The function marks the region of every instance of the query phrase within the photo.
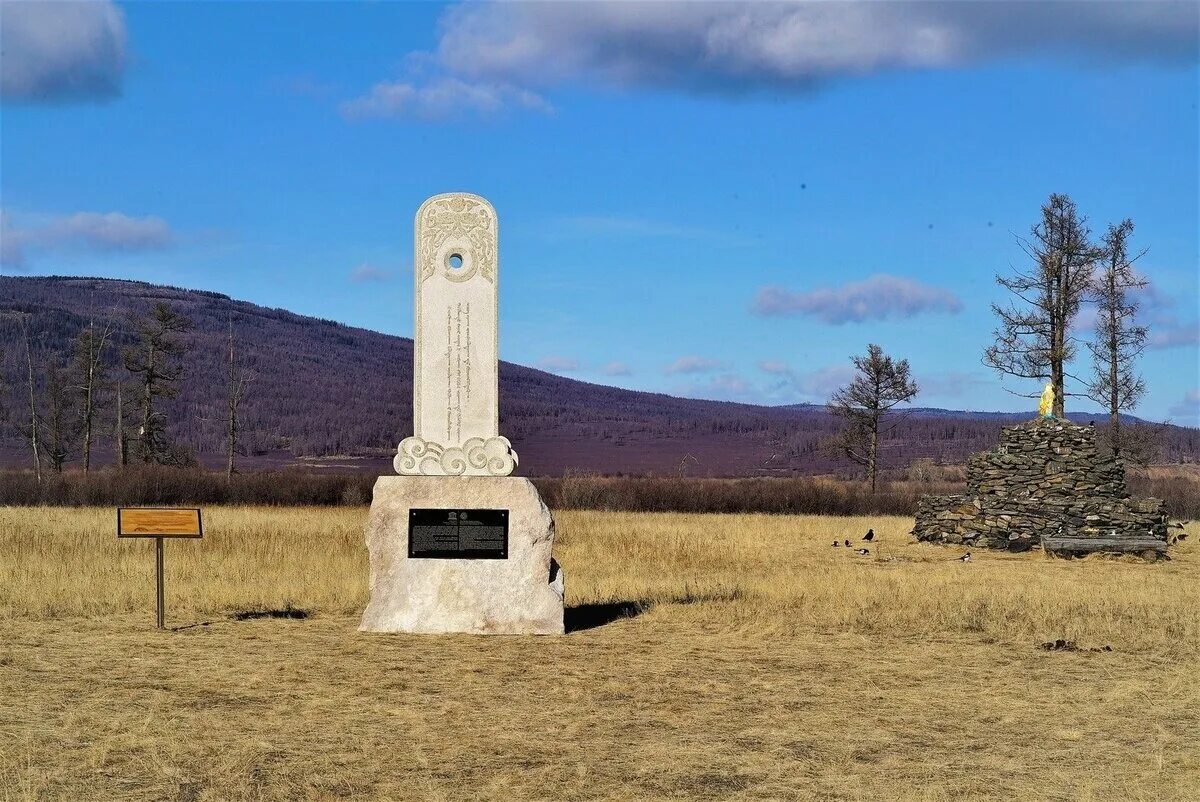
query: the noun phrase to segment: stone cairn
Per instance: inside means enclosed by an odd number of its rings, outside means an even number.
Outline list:
[[[1163,501],[1151,498],[1131,499],[1126,489],[1124,467],[1120,459],[1098,455],[1094,428],[1055,418],[1041,418],[1002,430],[999,448],[971,456],[967,469],[968,494],[924,497],[919,504],[913,533],[919,540],[1022,552],[1043,543],[1054,553],[1084,553],[1094,551],[1165,551],[1168,521]]]

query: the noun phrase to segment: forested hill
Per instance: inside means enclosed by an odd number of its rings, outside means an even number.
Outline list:
[[[216,462],[224,446],[223,416],[227,327],[231,318],[238,342],[256,376],[241,411],[248,467],[296,462],[377,469],[385,465],[399,440],[411,432],[412,340],[237,301],[220,294],[117,280],[47,277],[1,277],[0,312],[26,312],[37,373],[51,360],[67,358],[73,340],[91,319],[109,318],[132,330],[127,321],[162,301],[194,321],[180,394],[166,405],[173,435],[208,462]],[[520,473],[531,475],[591,472],[636,474],[751,475],[852,471],[823,452],[820,443],[832,433],[835,423],[821,408],[778,408],[680,398],[590,384],[509,363],[500,364],[502,430],[520,454]],[[883,467],[901,467],[918,458],[960,463],[969,453],[994,446],[1002,420],[944,414],[911,416],[884,442]],[[24,459],[17,427],[25,351],[11,314],[0,321],[5,406],[11,419],[4,424],[3,452],[8,463]],[[1171,427],[1162,458],[1195,460],[1200,452],[1200,431]],[[101,461],[112,458],[112,403],[103,412]]]

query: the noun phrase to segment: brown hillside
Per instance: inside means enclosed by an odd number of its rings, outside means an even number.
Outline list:
[[[175,436],[213,464],[223,448],[222,423],[224,338],[231,315],[237,336],[258,377],[243,408],[248,467],[296,463],[377,470],[386,465],[398,441],[411,432],[412,340],[234,300],[220,294],[111,279],[44,277],[0,277],[0,311],[29,311],[36,363],[69,353],[70,342],[92,317],[126,321],[162,300],[195,321],[181,394],[168,407]],[[521,456],[521,474],[554,475],[571,472],[710,475],[778,475],[854,471],[823,453],[819,443],[833,431],[833,420],[819,407],[770,407],[687,399],[589,384],[509,363],[501,363],[501,427]],[[908,418],[884,443],[884,467],[903,467],[919,457],[954,463],[995,443],[1003,417],[933,411]],[[0,323],[0,346],[4,351],[4,374],[12,385],[24,349],[12,320]],[[1172,428],[1165,458],[1194,460],[1200,451],[1200,431]],[[28,462],[11,420],[0,443],[8,465]],[[6,406],[19,409],[18,386],[10,386]],[[113,441],[107,410],[102,448]]]

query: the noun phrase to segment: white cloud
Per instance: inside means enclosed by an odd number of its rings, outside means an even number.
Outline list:
[[[133,217],[117,212],[102,213],[90,212],[80,212],[54,220],[36,234],[35,238],[39,243],[67,246],[77,246],[106,251],[132,251],[161,249],[171,244],[173,235],[166,221],[158,217]]]
[[[632,375],[632,370],[625,362],[615,361],[607,364],[603,367],[601,372],[607,376],[627,376]]]
[[[0,27],[0,95],[5,101],[46,102],[110,98],[119,95],[124,68],[127,35],[123,13],[114,3],[100,0],[85,2],[38,2],[19,0],[2,4],[3,23]]]
[[[674,2],[466,3],[450,9],[443,18],[437,58],[452,74],[529,86],[548,86],[577,80],[618,87],[657,87],[728,94],[760,90],[807,90],[826,81],[898,70],[955,68],[1027,54],[1072,58],[1099,63],[1125,62],[1190,63],[1196,59],[1197,4],[1190,2],[1071,2],[1019,3],[991,0],[972,2]]]
[[[1133,299],[1140,303],[1141,309],[1149,311],[1159,311],[1174,307],[1176,302],[1174,298],[1160,290],[1155,283],[1148,281],[1144,286],[1131,292]]]
[[[855,372],[853,368],[847,365],[833,365],[806,372],[798,372],[781,360],[766,360],[759,363],[760,370],[776,378],[765,392],[766,396],[777,403],[824,403],[836,390],[845,385],[853,378]]]
[[[537,368],[550,372],[557,373],[572,372],[577,371],[580,367],[578,360],[572,357],[557,355],[552,355],[542,358],[537,364]]]
[[[744,398],[751,392],[751,386],[747,381],[737,374],[723,374],[714,377],[709,380],[707,387],[719,397]]]
[[[23,234],[11,225],[9,213],[0,208],[0,267],[7,267],[14,270],[20,270],[24,268]]]
[[[1098,307],[1091,303],[1084,303],[1080,308],[1074,319],[1074,325],[1079,331],[1086,332],[1094,332],[1099,322],[1099,311]]]
[[[1177,298],[1161,290],[1153,283],[1148,283],[1145,287],[1131,292],[1132,299],[1141,304],[1137,321],[1144,324],[1148,327],[1147,347],[1151,349],[1161,349],[1200,344],[1200,320],[1193,320],[1189,322],[1180,322],[1179,317],[1172,311],[1177,305]]]
[[[759,368],[764,372],[777,375],[790,375],[792,372],[790,366],[785,362],[781,360],[764,360],[759,362]]]
[[[837,390],[846,385],[854,378],[855,372],[853,368],[849,366],[835,365],[822,368],[795,376],[793,384],[799,390],[803,397],[816,402],[823,403]]]
[[[464,2],[450,8],[442,15],[436,52],[414,51],[403,57],[403,77],[378,83],[365,95],[342,103],[342,114],[349,119],[397,117],[437,120],[465,113],[488,114],[510,107],[551,111],[540,89],[570,84],[592,84],[614,88],[647,88],[726,95],[808,91],[829,82],[902,70],[954,69],[1025,55],[1065,58],[1095,64],[1134,62],[1189,64],[1197,59],[1197,7],[1189,0],[1021,3],[1002,0],[964,2],[723,2],[583,0],[576,2]]]
[[[670,375],[679,374],[691,374],[711,372],[724,367],[724,363],[718,360],[694,355],[688,355],[679,358],[665,368],[665,372]]]
[[[1147,341],[1147,346],[1152,349],[1162,349],[1175,347],[1200,345],[1200,321],[1194,321],[1181,323],[1172,315],[1158,315],[1150,326]]]
[[[922,374],[919,382],[920,390],[922,395],[947,399],[957,399],[977,397],[977,391],[992,385],[991,381],[984,376],[977,373],[950,370],[940,374]]]
[[[770,286],[760,289],[752,305],[752,312],[761,315],[807,315],[833,325],[870,320],[905,319],[927,312],[941,312],[956,313],[963,308],[962,302],[951,291],[922,284],[912,279],[879,274],[858,282],[851,282],[835,288],[822,288],[805,292],[796,292],[777,286]]]
[[[732,373],[725,373],[680,388],[676,391],[686,397],[728,401],[757,402],[756,392],[749,382],[739,375]]]
[[[135,217],[116,212],[81,212],[55,217],[40,216],[28,219],[23,225],[18,225],[8,212],[4,212],[0,221],[0,262],[13,269],[24,268],[28,252],[39,251],[143,252],[166,249],[174,244],[175,236],[167,221],[155,216]]]
[[[442,77],[422,85],[408,81],[381,82],[374,85],[366,95],[343,102],[340,107],[341,114],[348,120],[360,120],[376,118],[415,118],[423,120],[442,120],[471,115],[492,115],[509,106],[549,113],[553,107],[536,93],[504,83],[469,82],[453,77]]]
[[[1178,306],[1177,299],[1157,288],[1155,284],[1149,282],[1145,287],[1130,291],[1130,299],[1140,304],[1136,322],[1148,326],[1147,348],[1161,349],[1196,345],[1200,344],[1200,321],[1180,322],[1178,315],[1171,311]],[[1084,304],[1074,321],[1081,332],[1095,332],[1099,322],[1099,311],[1094,304]]]
[[[1185,424],[1196,425],[1200,422],[1200,388],[1192,388],[1186,391],[1181,402],[1169,408],[1168,414]]]
[[[723,374],[713,378],[710,383],[711,386],[728,392],[741,394],[749,391],[750,387],[749,383],[739,375],[733,374]]]
[[[370,263],[363,263],[356,267],[351,272],[351,281],[355,283],[367,283],[388,281],[391,277],[391,273]]]

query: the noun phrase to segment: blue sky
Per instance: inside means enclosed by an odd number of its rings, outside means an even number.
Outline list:
[[[0,185],[5,273],[120,276],[227,293],[233,297],[410,336],[412,215],[424,197],[447,191],[475,191],[497,206],[501,228],[502,358],[585,380],[691,396],[767,403],[820,402],[848,376],[849,358],[873,342],[912,362],[922,405],[980,409],[1033,408],[1005,390],[1036,392],[1037,386],[997,377],[979,362],[995,322],[988,305],[1005,299],[993,275],[1027,265],[1017,244],[1050,192],[1069,193],[1097,230],[1130,216],[1153,291],[1142,302],[1153,340],[1141,363],[1149,390],[1140,414],[1200,424],[1200,171],[1195,4],[647,4],[169,3],[5,3]]]

